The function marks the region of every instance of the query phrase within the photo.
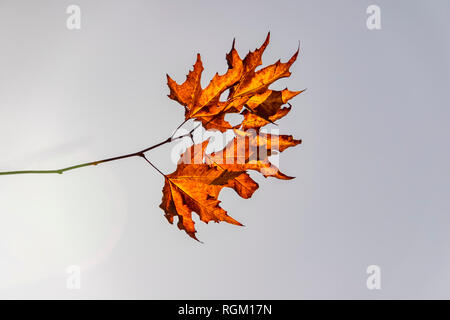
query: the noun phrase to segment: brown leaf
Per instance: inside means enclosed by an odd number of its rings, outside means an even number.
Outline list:
[[[267,94],[269,85],[281,78],[291,76],[289,69],[298,56],[298,50],[285,64],[279,61],[256,72],[256,68],[262,64],[262,55],[268,44],[270,37],[270,32],[261,47],[252,52],[249,52],[243,60],[239,56],[234,46],[234,40],[231,51],[226,56],[228,67],[227,73],[220,75],[216,74],[205,89],[201,89],[201,77],[203,66],[199,55],[192,71],[188,74],[184,83],[179,85],[167,75],[168,84],[170,91],[169,97],[185,106],[185,120],[194,119],[201,121],[205,129],[218,130],[223,132],[233,127],[224,119],[225,114],[241,112],[245,104],[253,98],[258,99],[255,95]],[[220,101],[220,97],[226,90],[230,90],[226,101]],[[260,111],[262,112],[268,107],[263,106]],[[254,123],[254,120],[249,119],[249,123]]]
[[[190,155],[183,154],[177,166],[176,171],[171,174],[165,176],[165,184],[163,190],[163,198],[160,207],[165,211],[165,215],[169,222],[173,223],[174,217],[178,217],[178,225],[179,229],[184,230],[191,238],[197,239],[195,235],[196,231],[192,217],[192,212],[196,212],[199,216],[201,221],[208,223],[210,221],[218,222],[223,221],[237,225],[241,225],[239,222],[227,215],[226,211],[220,207],[218,197],[221,190],[225,187],[232,188],[243,198],[250,198],[254,191],[258,188],[258,184],[252,180],[248,174],[243,171],[236,171],[231,168],[224,168],[212,166],[204,163],[184,163],[188,159],[195,159],[198,155],[203,153],[207,143],[207,141],[200,145],[200,153],[198,151],[199,145],[195,145],[188,149]]]

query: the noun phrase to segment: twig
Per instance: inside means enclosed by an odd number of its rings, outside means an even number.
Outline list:
[[[177,140],[186,137],[192,137],[192,133],[198,126],[192,130],[188,133],[174,138],[170,137],[167,139],[161,142],[144,149],[140,151],[120,156],[105,159],[76,165],[60,169],[50,170],[26,170],[18,171],[0,172],[0,175],[30,174],[62,174],[67,171],[89,166],[93,166],[108,162],[134,157],[142,157],[148,162],[157,170],[162,174],[164,174],[152,164],[149,161],[145,156],[145,153],[151,150],[159,147],[166,144]]]

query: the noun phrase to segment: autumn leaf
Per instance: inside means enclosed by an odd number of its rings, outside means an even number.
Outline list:
[[[185,82],[180,85],[167,75],[168,84],[170,91],[169,98],[177,101],[185,107],[185,120],[194,119],[199,120],[206,129],[225,131],[233,128],[224,118],[227,113],[240,113],[249,101],[256,107],[257,100],[261,99],[260,95],[271,96],[272,92],[267,88],[280,78],[291,76],[289,69],[298,56],[298,50],[285,64],[279,60],[275,63],[257,71],[256,68],[262,64],[262,55],[268,44],[270,37],[270,32],[261,47],[247,54],[243,60],[239,56],[236,50],[234,40],[231,51],[226,56],[228,67],[227,73],[220,75],[216,74],[205,89],[201,89],[201,77],[203,70],[203,65],[199,54],[192,70],[187,76]],[[266,120],[271,120],[264,117],[264,113],[267,108],[276,108],[275,101],[268,103],[277,97],[274,92],[272,98],[265,105],[261,106],[256,114]],[[283,96],[285,103],[299,92],[290,93],[285,92]],[[226,90],[230,90],[226,101],[220,101],[220,97]],[[247,126],[251,123],[255,123],[253,119],[248,119]]]
[[[236,136],[223,150],[210,154],[204,153],[209,140],[193,145],[182,154],[178,163],[176,171],[169,175],[165,175],[165,184],[163,190],[163,199],[160,207],[165,211],[165,215],[169,222],[173,223],[174,217],[178,217],[178,227],[196,240],[194,223],[191,212],[196,212],[202,221],[207,223],[211,220],[217,222],[223,221],[237,225],[241,224],[227,215],[226,211],[220,207],[218,197],[223,187],[233,188],[242,198],[249,199],[258,188],[258,184],[248,175],[247,170],[254,170],[260,172],[266,177],[272,176],[281,179],[288,180],[293,178],[280,172],[280,170],[269,161],[268,157],[277,151],[281,152],[302,142],[288,135],[274,135],[263,133],[253,134],[235,129]]]
[[[184,163],[183,159],[186,159],[186,153],[194,154],[199,145],[194,145],[184,154],[182,155],[175,172],[165,176],[165,184],[163,190],[163,198],[160,206],[165,212],[165,216],[170,223],[173,223],[174,217],[178,217],[178,225],[179,229],[184,230],[191,238],[197,239],[194,224],[192,217],[192,212],[196,212],[199,216],[201,221],[208,223],[210,221],[218,222],[223,221],[236,225],[241,225],[238,221],[227,215],[226,211],[220,207],[218,197],[221,190],[225,187],[233,189],[243,198],[250,198],[254,191],[258,188],[258,184],[244,171],[237,171],[230,168],[225,169],[208,165],[204,163]],[[208,141],[201,144],[202,153]]]
[[[255,69],[262,64],[262,55],[269,42],[269,34],[261,47],[247,54],[243,61],[239,56],[233,44],[231,51],[226,55],[229,70],[223,75],[216,74],[206,88],[201,89],[202,62],[199,54],[193,69],[187,76],[185,82],[179,85],[167,75],[170,92],[169,97],[177,101],[185,107],[185,120],[194,119],[200,121],[205,129],[218,130],[222,132],[232,129],[235,136],[223,149],[209,154],[205,152],[209,140],[193,145],[182,154],[175,171],[165,177],[161,207],[170,223],[174,223],[174,218],[178,218],[178,227],[193,238],[197,239],[192,213],[195,212],[204,223],[226,221],[231,224],[240,225],[238,221],[230,217],[224,209],[220,207],[219,195],[222,188],[232,188],[244,199],[250,198],[259,186],[249,175],[249,171],[259,172],[265,177],[274,177],[279,179],[288,180],[293,178],[283,173],[270,161],[269,157],[301,143],[291,135],[280,135],[263,132],[261,128],[282,118],[290,112],[291,106],[283,107],[291,99],[304,91],[272,90],[268,87],[278,79],[290,76],[289,68],[297,58],[298,50],[285,64],[279,61],[259,70]],[[242,113],[243,121],[234,127],[224,120],[227,113]],[[224,101],[220,101],[220,96],[228,89],[228,98]]]

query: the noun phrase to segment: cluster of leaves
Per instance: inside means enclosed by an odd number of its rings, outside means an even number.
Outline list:
[[[240,58],[233,44],[231,50],[226,56],[228,69],[224,75],[216,74],[205,89],[201,88],[201,78],[203,67],[200,55],[198,55],[192,71],[189,72],[184,83],[178,84],[167,75],[170,97],[185,107],[185,120],[193,119],[200,122],[206,130],[217,130],[221,132],[233,130],[236,137],[221,151],[209,154],[205,152],[209,140],[193,145],[182,155],[175,172],[165,176],[165,182],[161,207],[165,212],[165,216],[171,224],[177,216],[179,229],[183,230],[192,238],[197,239],[191,212],[197,213],[202,221],[226,222],[237,225],[242,225],[230,216],[219,205],[218,197],[221,190],[226,187],[234,189],[242,198],[250,198],[259,185],[249,176],[248,170],[260,171],[265,177],[275,177],[279,179],[291,179],[270,162],[269,156],[301,143],[290,135],[273,135],[261,132],[261,128],[287,115],[292,108],[288,101],[303,91],[270,90],[269,86],[277,80],[291,75],[289,69],[298,56],[298,51],[285,63],[278,61],[272,65],[256,70],[262,63],[262,55],[269,42],[269,33],[261,47],[247,54],[244,59]],[[234,126],[225,120],[225,115],[239,112],[242,116],[242,122]],[[225,101],[220,100],[223,93],[228,90],[228,95]]]

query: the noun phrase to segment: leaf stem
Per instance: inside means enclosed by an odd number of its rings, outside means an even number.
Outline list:
[[[199,126],[197,126],[188,133],[177,137],[170,137],[163,141],[137,152],[132,153],[106,159],[90,162],[80,164],[64,168],[51,170],[28,170],[16,171],[0,172],[0,175],[5,175],[28,174],[62,174],[67,171],[73,170],[85,167],[92,166],[123,159],[134,157],[142,157],[150,164],[160,173],[164,175],[159,169],[155,166],[145,157],[145,153],[166,144],[185,137],[191,137],[193,131]]]
[[[172,139],[177,131],[189,120],[189,119],[190,118],[186,119],[175,129],[170,137]]]
[[[149,164],[157,171],[163,176],[166,177],[166,175],[158,168],[150,161],[149,160],[145,155],[146,154],[141,154],[140,156]]]

